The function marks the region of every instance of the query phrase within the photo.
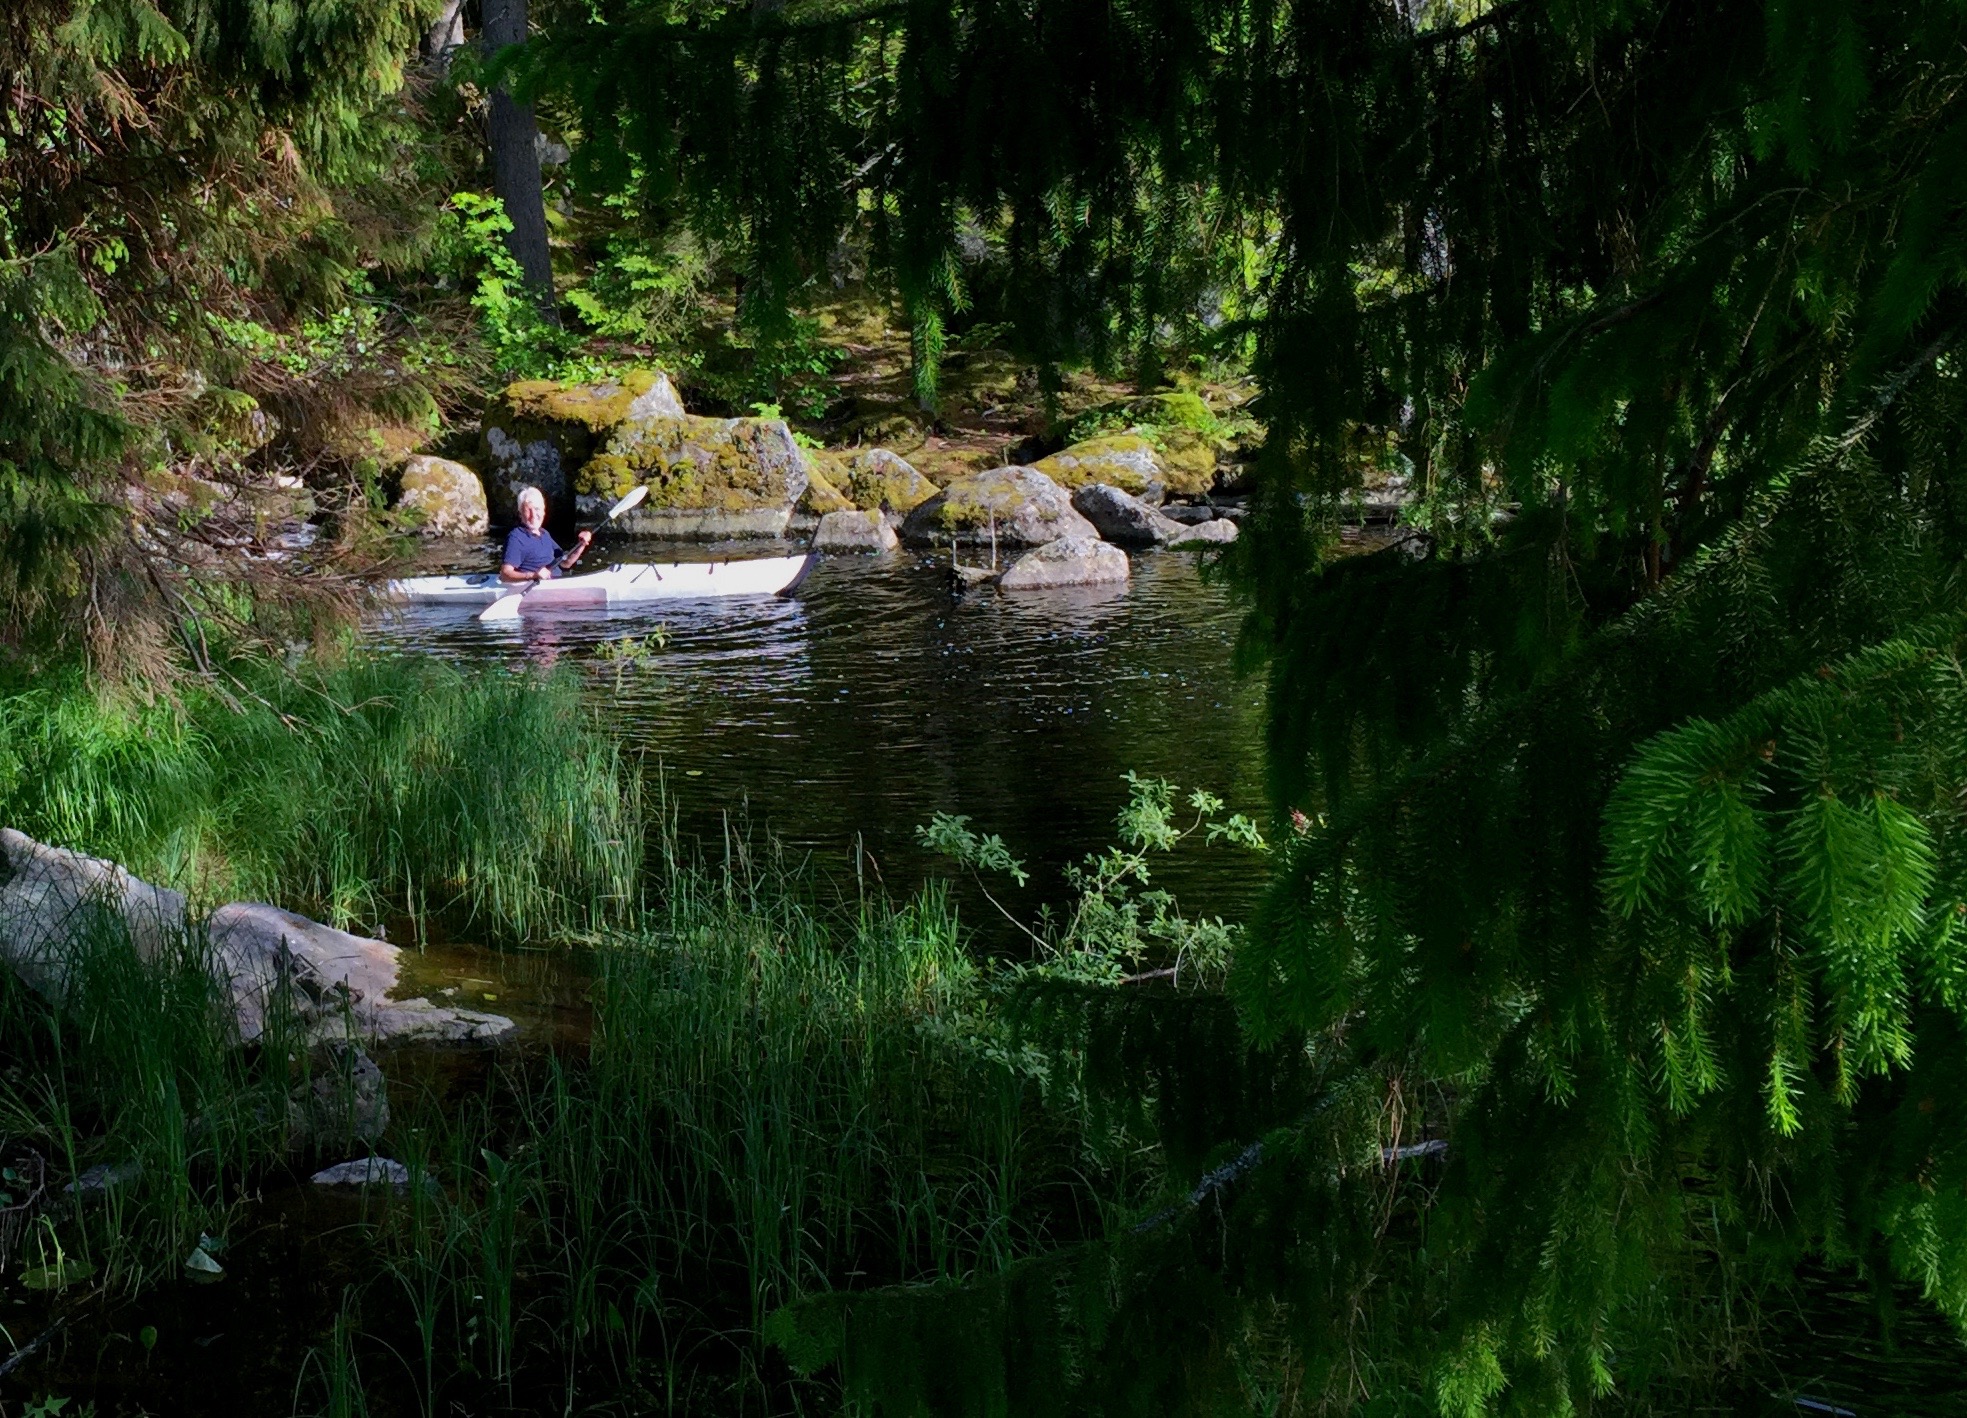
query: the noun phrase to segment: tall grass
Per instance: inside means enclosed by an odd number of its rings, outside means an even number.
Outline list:
[[[0,977],[0,1054],[12,1065],[0,1074],[0,1136],[39,1151],[60,1183],[105,1168],[110,1175],[97,1185],[51,1188],[39,1215],[44,1234],[81,1263],[69,1270],[126,1289],[182,1262],[205,1236],[220,1237],[270,1160],[284,1155],[295,1120],[289,1099],[311,1088],[313,1058],[283,997],[270,1000],[265,1031],[250,1049],[240,1046],[229,991],[211,964],[207,943],[196,934],[169,937],[154,955],[140,956],[117,917],[86,912],[73,936],[65,996],[59,1009],[9,977]]]
[[[510,938],[595,929],[629,909],[642,847],[636,779],[591,721],[572,677],[485,671],[467,675],[434,660],[360,654],[336,666],[246,658],[232,665],[236,686],[193,683],[169,701],[110,696],[86,684],[78,671],[0,691],[0,822],[51,842],[115,859],[140,875],[211,900],[261,898],[318,912],[341,924],[375,921],[389,908],[466,911],[480,930]]]
[[[575,1410],[607,1398],[645,1412],[716,1406],[766,1384],[756,1332],[771,1309],[807,1291],[993,1272],[1030,1247],[1072,1237],[1097,1220],[1074,1121],[1047,1107],[1036,1080],[1003,1046],[989,1019],[988,992],[940,892],[834,915],[812,909],[787,885],[668,865],[662,909],[598,955],[593,1039],[584,1054],[505,1069],[472,1107],[444,1098],[398,1111],[398,1126],[439,1169],[443,1188],[392,1210],[380,1247],[422,1345],[420,1411],[496,1397]]]

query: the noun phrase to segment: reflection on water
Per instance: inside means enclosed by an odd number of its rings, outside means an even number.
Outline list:
[[[1224,588],[1204,582],[1191,555],[1138,555],[1130,585],[1006,596],[989,591],[952,599],[940,566],[926,559],[843,557],[822,562],[794,599],[710,601],[604,612],[548,611],[488,626],[462,608],[410,607],[376,628],[378,640],[488,666],[575,663],[630,747],[657,763],[685,834],[718,851],[727,831],[772,836],[837,883],[860,871],[902,892],[937,867],[914,843],[912,830],[938,810],[966,814],[1036,868],[1022,905],[1059,898],[1059,867],[1107,843],[1129,769],[1217,792],[1235,809],[1262,816],[1257,685],[1231,675],[1231,650],[1239,613]],[[1194,909],[1240,915],[1256,890],[1261,861],[1223,850],[1179,853],[1157,877]],[[596,660],[599,642],[647,634],[662,624],[669,644],[647,665]],[[614,556],[673,556],[673,548],[645,545]]]

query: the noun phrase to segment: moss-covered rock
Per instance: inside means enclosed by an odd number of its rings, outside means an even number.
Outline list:
[[[462,464],[436,457],[419,455],[410,457],[403,466],[395,509],[408,514],[420,535],[431,537],[461,537],[484,536],[488,530],[488,509],[483,487],[476,473]]]
[[[1199,496],[1207,493],[1215,486],[1218,476],[1218,447],[1216,439],[1207,433],[1183,427],[1171,427],[1159,431],[1155,439],[1161,459],[1165,488],[1170,495]]]
[[[1128,417],[1134,423],[1161,429],[1182,429],[1213,435],[1219,427],[1219,420],[1200,396],[1190,391],[1180,390],[1153,394],[1130,400],[1123,406]]]
[[[1151,502],[1159,502],[1165,483],[1161,454],[1150,439],[1138,433],[1123,433],[1096,438],[1077,443],[1036,463],[1036,469],[1069,490],[1096,483],[1112,486]]]
[[[482,424],[482,453],[491,513],[505,522],[514,519],[517,491],[527,485],[538,486],[551,501],[570,496],[573,477],[624,423],[651,418],[682,418],[685,411],[667,376],[657,371],[635,370],[618,378],[583,385],[549,380],[520,381],[507,386],[486,411]]]
[[[852,510],[856,505],[841,489],[851,476],[846,463],[837,455],[824,451],[808,451],[808,484],[797,505],[797,511],[808,516],[823,517],[830,513]]]
[[[847,478],[839,485],[853,505],[863,510],[905,515],[938,493],[939,487],[899,455],[885,448],[857,450],[843,459]]]
[[[576,491],[617,498],[639,483],[651,488],[645,507],[727,511],[794,508],[806,490],[811,475],[807,456],[782,420],[653,417],[633,419],[619,426],[576,476]]]
[[[931,546],[953,542],[973,546],[988,545],[994,537],[999,546],[1039,546],[1065,536],[1096,537],[1095,528],[1073,509],[1067,492],[1034,467],[1002,467],[960,478],[910,513],[902,527],[903,539],[914,545]]]

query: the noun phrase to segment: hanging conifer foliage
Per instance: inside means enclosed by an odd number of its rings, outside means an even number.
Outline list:
[[[654,202],[686,204],[750,252],[755,299],[782,302],[844,236],[865,232],[916,322],[922,360],[965,295],[964,230],[997,243],[1027,354],[1089,358],[1197,295],[1162,241],[1194,218],[1256,235],[1266,263],[1259,363],[1268,440],[1256,515],[1231,564],[1251,598],[1246,662],[1268,674],[1273,790],[1302,819],[1229,986],[1251,1042],[1322,1066],[1264,1138],[1222,1133],[1169,1187],[1209,1201],[1171,1222],[949,1291],[834,1297],[781,1318],[788,1353],[841,1366],[851,1389],[881,1412],[944,1411],[922,1367],[949,1342],[977,1411],[1197,1411],[1237,1400],[1239,1348],[1264,1350],[1293,1378],[1279,1406],[1467,1414],[1675,1404],[1740,1355],[1739,1303],[1820,1260],[1908,1280],[1967,1324],[1967,1158],[1949,1139],[1967,1055],[1957,989],[1965,761],[1961,291],[1967,16],[1947,3],[1790,0],[1399,4],[1386,0],[1033,0],[694,8],[605,0],[530,56],[530,83],[569,95],[587,116],[587,160],[637,174]],[[1327,564],[1336,506],[1374,464],[1409,470],[1422,496],[1404,552]],[[1371,1097],[1430,1096],[1439,1161],[1405,1161]],[[1261,1140],[1260,1161],[1202,1192],[1202,1180]]]

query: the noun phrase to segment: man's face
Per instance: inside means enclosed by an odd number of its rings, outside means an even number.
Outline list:
[[[529,499],[519,507],[519,514],[522,525],[530,532],[538,532],[544,522],[544,508],[540,501]]]

